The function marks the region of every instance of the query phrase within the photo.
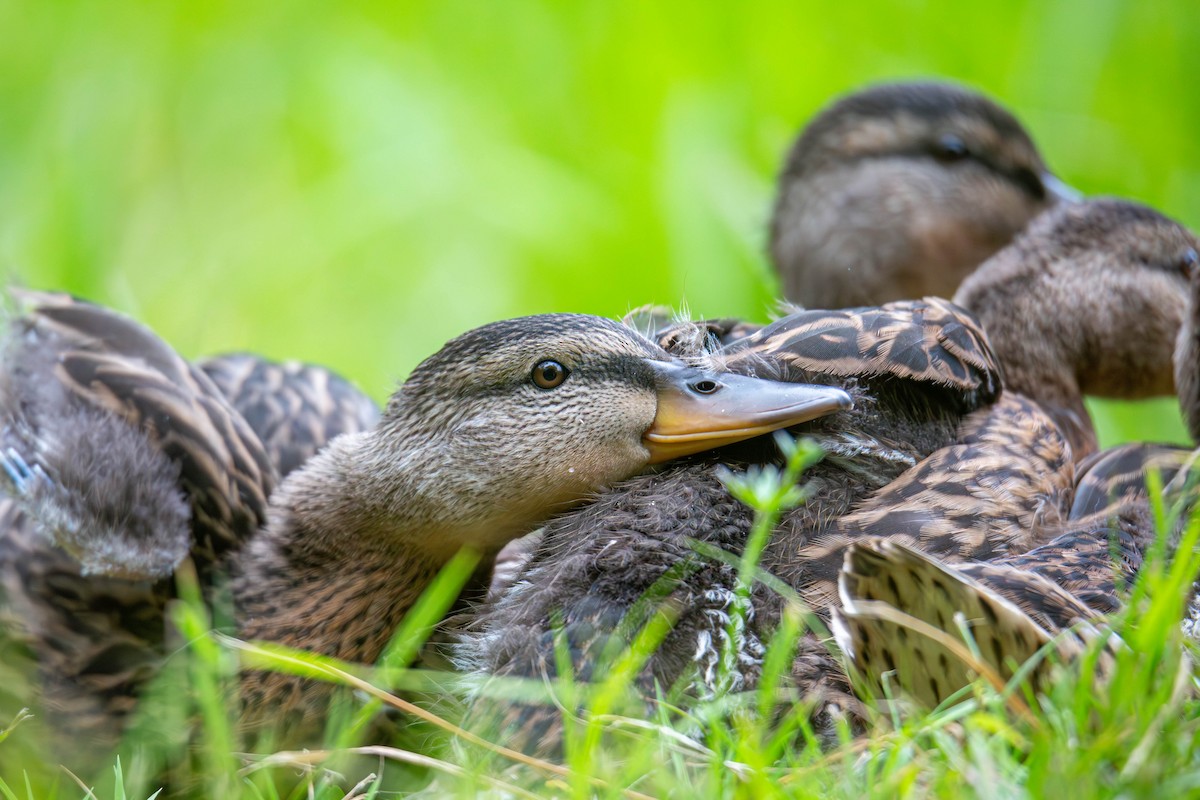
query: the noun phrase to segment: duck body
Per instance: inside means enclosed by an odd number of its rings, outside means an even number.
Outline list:
[[[1101,551],[1108,527],[1073,508],[1079,477],[1076,464],[1093,447],[1089,424],[1071,416],[1067,395],[1022,371],[1022,358],[1043,359],[1062,366],[1067,386],[1105,387],[1104,381],[1074,377],[1119,372],[1124,359],[1150,354],[1115,392],[1154,394],[1170,379],[1171,363],[1161,341],[1172,342],[1186,291],[1177,265],[1186,262],[1195,237],[1159,215],[1109,200],[1063,209],[1029,236],[1054,238],[1044,249],[1075,263],[1048,273],[1080,290],[1112,285],[1138,298],[1094,318],[1088,300],[1071,301],[1056,283],[1057,313],[1034,319],[1052,330],[1068,316],[1085,338],[1098,328],[1122,329],[1126,315],[1159,314],[1166,320],[1135,326],[1146,339],[1122,344],[1111,364],[1100,360],[1104,338],[1055,350],[1053,334],[1026,332],[1036,341],[1008,349],[1009,363],[992,356],[989,338],[971,315],[943,301],[923,301],[956,310],[926,328],[888,316],[888,308],[917,308],[921,303],[796,315],[739,338],[728,320],[703,323],[698,336],[671,331],[662,339],[678,345],[726,342],[717,355],[724,363],[786,376],[810,371],[855,393],[855,410],[813,422],[801,432],[821,444],[826,458],[804,474],[808,502],[782,517],[762,557],[761,566],[790,585],[822,616],[838,603],[837,583],[847,547],[881,536],[940,564],[987,565],[1006,576],[1022,571],[1039,573],[1041,581],[1068,580],[1076,587],[1112,567]],[[753,515],[731,500],[716,476],[717,463],[682,463],[619,485],[596,502],[596,516],[563,517],[545,530],[545,538],[513,590],[485,618],[485,633],[467,648],[467,662],[489,673],[535,677],[557,673],[554,645],[559,618],[577,676],[587,676],[610,639],[631,629],[617,624],[656,581],[683,569],[679,594],[670,596],[676,624],[639,679],[646,697],[689,674],[709,675],[727,617],[734,571],[722,562],[697,566],[693,539],[740,554]],[[856,706],[840,664],[823,643],[810,635],[797,653],[792,677],[801,692],[819,696],[815,722],[832,732],[832,716]],[[991,293],[977,287],[969,294],[998,329],[1011,319],[1028,322],[1025,293],[1051,292],[1008,271],[1008,259],[996,258]],[[778,620],[779,599],[759,586],[732,685],[753,686],[756,656]],[[500,715],[535,747],[555,747],[557,709],[521,705]],[[989,375],[969,392],[947,392],[919,376],[939,364],[949,373]],[[1127,520],[1127,567],[1135,573],[1145,537]],[[735,470],[771,457],[725,451],[721,463]],[[1113,602],[1112,582],[1091,591],[1098,606]],[[1106,261],[1110,239],[1130,245]],[[1021,387],[1000,389],[1000,371]],[[1062,559],[1072,542],[1086,556]],[[701,678],[692,684],[701,693],[717,691]],[[1102,471],[1089,464],[1087,474],[1099,482]],[[1005,295],[1010,281],[1020,284],[1021,292]],[[1079,262],[1092,269],[1077,276]]]
[[[996,352],[1006,388],[999,401],[965,418],[956,443],[938,452],[833,525],[819,541],[798,551],[802,557],[784,568],[813,602],[825,607],[835,598],[834,587],[843,549],[858,537],[883,536],[947,561],[996,559],[1044,545],[1077,521],[1103,510],[1118,496],[1144,496],[1144,468],[1150,459],[1178,469],[1174,448],[1135,446],[1094,456],[1095,438],[1081,393],[1124,398],[1155,396],[1172,385],[1174,345],[1186,310],[1188,288],[1185,275],[1198,241],[1192,232],[1152,210],[1126,202],[1099,199],[1051,210],[965,281],[955,300],[979,310],[980,322]]]
[[[1125,201],[1100,199],[1063,206],[1041,217],[1009,246],[982,265],[957,291],[954,301],[976,313],[997,352],[1008,389],[1038,400],[1072,439],[1077,461],[1094,452],[1097,440],[1082,399],[1085,394],[1120,399],[1135,399],[1174,394],[1173,354],[1186,311],[1188,269],[1200,242],[1189,229],[1147,207]]]
[[[12,712],[39,697],[39,722],[73,741],[78,767],[112,749],[135,708],[142,688],[161,668],[169,627],[164,613],[176,594],[173,570],[185,557],[199,568],[205,586],[265,520],[268,494],[304,451],[316,452],[334,435],[367,423],[373,403],[347,382],[318,366],[280,365],[252,356],[211,358],[205,366],[218,372],[215,384],[198,366],[187,363],[149,330],[119,314],[65,295],[13,290],[22,314],[11,321],[2,389],[6,421],[3,458],[15,497],[0,498],[0,636],[5,642],[8,666],[25,674],[7,686],[2,708]],[[240,413],[249,397],[255,406],[251,426]],[[273,414],[263,399],[270,393],[277,398]],[[321,398],[332,385],[335,399]]]

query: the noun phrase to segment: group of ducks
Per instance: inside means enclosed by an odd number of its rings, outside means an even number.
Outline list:
[[[453,652],[458,667],[491,676],[552,677],[567,664],[585,682],[617,642],[635,634],[649,594],[670,605],[673,626],[636,678],[645,695],[684,683],[697,695],[754,687],[785,600],[761,583],[752,586],[744,627],[729,625],[737,594],[738,566],[706,556],[697,541],[740,556],[755,515],[730,495],[722,476],[780,458],[768,432],[783,428],[817,441],[825,457],[803,474],[808,500],[782,516],[759,562],[828,620],[852,668],[876,683],[890,670],[915,699],[937,704],[969,679],[968,670],[889,621],[884,605],[952,631],[954,610],[965,610],[1000,670],[1062,629],[1120,608],[1119,585],[1134,576],[1153,537],[1140,473],[1151,460],[1178,470],[1184,450],[1145,446],[1098,453],[1083,394],[1134,398],[1179,392],[1193,437],[1199,437],[1200,239],[1151,209],[1118,200],[1081,201],[1052,176],[1022,125],[992,101],[949,83],[874,86],[833,104],[805,129],[786,162],[771,228],[771,254],[795,311],[771,324],[650,321],[645,331],[592,316],[554,314],[497,322],[461,335],[419,365],[382,410],[331,372],[239,355],[188,363],[145,327],[109,310],[62,295],[17,290],[0,375],[0,476],[10,497],[0,508],[0,642],[35,665],[47,726],[101,752],[112,745],[163,658],[176,569],[189,560],[210,592],[228,578],[239,634],[371,664],[435,574],[464,546],[481,556],[455,613],[469,619]],[[318,732],[334,689],[297,676],[247,669],[240,679],[244,729],[281,728],[301,744]],[[829,643],[810,633],[796,650],[791,676],[824,732],[864,711]],[[561,707],[514,703],[499,709],[505,736],[530,750],[559,746]]]

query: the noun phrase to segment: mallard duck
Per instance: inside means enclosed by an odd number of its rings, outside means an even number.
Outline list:
[[[142,684],[159,669],[166,626],[161,615],[175,588],[168,578],[152,582],[137,575],[121,577],[131,551],[123,550],[83,578],[81,562],[61,549],[50,547],[40,526],[11,496],[0,500],[0,638],[8,648],[7,666],[41,662],[42,681],[29,682],[29,675],[6,673],[0,709],[12,711],[28,703],[39,690],[56,721],[83,749],[77,768],[92,755],[109,751],[137,702]],[[380,416],[376,405],[348,381],[325,368],[296,362],[277,363],[249,353],[205,358],[196,363],[257,435],[263,454],[231,417],[215,426],[174,427],[181,436],[174,446],[197,454],[177,460],[207,462],[216,470],[229,469],[229,462],[208,461],[222,446],[205,440],[217,430],[240,430],[236,447],[248,447],[259,470],[263,455],[273,468],[273,476],[262,482],[271,487],[338,435],[370,428]],[[92,388],[99,390],[124,371],[142,393],[160,392],[159,404],[166,409],[166,384],[184,374],[182,361],[175,372],[151,368],[139,374],[134,363],[140,350],[154,350],[158,343],[137,326],[102,309],[82,306],[78,320],[63,315],[77,302],[64,294],[53,298],[60,309],[54,313],[64,335],[83,345],[88,335],[79,319],[87,319],[109,329],[103,338],[122,337],[120,351],[103,349],[108,377]],[[208,401],[206,414],[222,417],[229,411],[188,368],[189,385],[179,396],[196,391]],[[187,483],[185,493],[194,500],[198,495],[193,487],[207,482]],[[202,526],[223,524],[210,517]],[[139,544],[133,548],[133,563],[137,563]],[[5,753],[12,755],[14,744],[11,739]],[[25,658],[14,658],[17,650],[24,650]]]
[[[860,540],[846,550],[840,577],[834,631],[852,666],[879,694],[883,673],[892,672],[894,682],[922,704],[936,705],[967,684],[978,667],[954,652],[961,639],[954,620],[957,613],[970,628],[982,663],[1003,681],[1053,638],[1062,657],[1076,656],[1107,614],[1121,609],[1119,588],[1133,582],[1156,535],[1147,499],[1146,471],[1157,468],[1166,482],[1186,476],[1193,454],[1184,447],[1131,443],[1095,455],[1083,464],[1072,503],[1053,540],[1027,553],[1008,555],[991,561],[951,564],[890,537]],[[1061,307],[1054,299],[1113,306],[1123,297],[1140,316],[1155,317],[1127,332],[1152,338],[1143,344],[1160,361],[1163,347],[1173,341],[1176,384],[1192,438],[1200,443],[1200,399],[1196,376],[1200,357],[1197,322],[1200,311],[1200,262],[1194,242],[1177,241],[1177,256],[1165,264],[1146,243],[1163,237],[1147,233],[1140,241],[1123,235],[1108,245],[1120,260],[1142,259],[1161,266],[1162,278],[1172,285],[1184,274],[1191,283],[1182,320],[1174,308],[1143,307],[1145,284],[1107,270],[1079,268],[1079,293],[1071,297],[1037,278],[1033,269],[1019,269],[1039,299],[1049,297],[1048,307]],[[1102,385],[1125,373],[1133,380],[1148,379],[1135,359],[1132,370],[1119,368],[1119,362],[1085,364],[1092,380]],[[1137,353],[1114,329],[1107,350],[1129,359]],[[982,275],[970,277],[962,289],[979,291],[997,276]],[[1184,629],[1194,629],[1199,606],[1194,595]],[[1143,230],[1157,231],[1162,221],[1148,217],[1134,223]],[[1045,680],[1050,667],[1041,662],[1030,675],[1035,683]],[[1107,239],[1096,226],[1081,226],[1079,235]],[[1076,332],[1062,331],[1060,338],[1074,342]],[[1011,273],[1016,261],[1002,265]],[[1054,638],[1069,628],[1073,635]],[[993,338],[1003,347],[1004,335]]]
[[[757,380],[689,367],[626,327],[597,317],[559,314],[497,322],[458,337],[420,364],[392,398],[375,428],[337,437],[271,492],[274,470],[258,438],[202,371],[184,361],[150,331],[116,313],[60,295],[20,293],[26,311],[13,321],[0,378],[4,477],[21,510],[40,524],[9,527],[0,542],[7,633],[37,660],[48,710],[60,728],[104,738],[134,703],[137,688],[158,662],[169,576],[186,555],[205,571],[229,570],[240,633],[355,660],[373,662],[410,605],[443,563],[464,546],[492,556],[504,543],[612,482],[656,463],[838,411],[851,401],[842,390]],[[317,721],[328,697],[327,688],[282,675],[248,671],[242,683],[246,728],[287,721],[293,734]]]
[[[783,516],[760,564],[792,586],[821,614],[836,600],[836,583],[846,546],[871,535],[885,535],[950,561],[1006,558],[1051,543],[1070,513],[1076,477],[1073,442],[1038,401],[998,387],[1001,365],[973,316],[946,301],[930,300],[832,312],[808,311],[732,341],[711,355],[729,368],[785,377],[823,380],[845,387],[855,398],[855,409],[816,421],[803,430],[826,450],[825,460],[805,474],[811,495],[806,505]],[[749,529],[751,513],[730,497],[717,477],[718,464],[737,469],[770,453],[727,453],[683,463],[617,485],[581,513],[556,519],[513,589],[483,618],[484,632],[467,645],[464,661],[489,674],[528,676],[555,675],[554,627],[560,616],[578,677],[587,680],[592,664],[640,596],[658,579],[685,564],[699,563],[669,598],[679,622],[640,676],[648,696],[655,682],[669,686],[695,667],[700,691],[713,690],[715,647],[730,595],[731,568],[699,559],[689,542],[698,539],[738,554]],[[1178,225],[1148,211],[1130,211],[1117,201],[1095,201],[1055,212],[1065,223],[1044,225],[1031,235],[1065,237],[1047,250],[1137,276],[1094,280],[1091,288],[1121,285],[1127,297],[1152,298],[1167,307],[1151,312],[1134,299],[1108,317],[1092,320],[1088,303],[1073,302],[1040,321],[1051,329],[1068,314],[1085,326],[1124,326],[1127,314],[1161,313],[1178,321],[1186,290],[1180,269],[1197,240]],[[797,656],[793,676],[799,687],[825,696],[821,709],[852,708],[854,702],[837,661],[823,644],[809,637]],[[1071,237],[1102,222],[1144,228],[1152,242],[1114,262],[1081,253]],[[778,601],[760,588],[753,625],[739,645],[741,662],[733,685],[752,685],[761,644],[773,627]],[[535,748],[555,746],[557,711],[520,705],[508,719]],[[1048,333],[1041,336],[1028,350],[1055,359],[1073,374],[1089,369],[1099,350],[1050,350]],[[695,347],[720,340],[729,323],[716,322],[664,333],[663,341]],[[1010,298],[1009,315],[993,314],[993,326],[1028,316],[1007,282],[995,280],[992,292]],[[1146,348],[1160,363],[1140,374],[1153,389],[1172,369],[1157,340]],[[1171,342],[1176,334],[1165,325],[1142,328]],[[1076,274],[1047,267],[1048,274],[1073,283]],[[1036,293],[1040,287],[1013,274],[1011,280]],[[1109,245],[1103,235],[1090,244],[1101,251]],[[944,373],[941,381],[929,378],[930,368]],[[1003,258],[994,267],[1010,273]]]
[[[795,142],[780,175],[770,233],[770,253],[788,299],[814,309],[870,305],[931,295],[950,297],[965,276],[1008,242],[1037,215],[1057,202],[1079,197],[1050,173],[1028,133],[1008,111],[981,94],[951,83],[915,82],[872,86],[838,100],[813,119]]]

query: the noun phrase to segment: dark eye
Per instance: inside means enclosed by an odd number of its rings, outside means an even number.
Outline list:
[[[1198,263],[1200,265],[1200,256],[1195,248],[1188,248],[1180,257],[1178,261],[1178,267],[1181,273],[1186,277],[1190,277],[1196,272]]]
[[[958,136],[954,134],[943,134],[936,142],[934,146],[934,156],[940,160],[947,161],[956,161],[965,158],[970,154],[966,143]]]
[[[543,389],[552,389],[562,384],[570,372],[559,362],[552,360],[545,360],[537,364],[532,370],[531,377],[534,384]]]

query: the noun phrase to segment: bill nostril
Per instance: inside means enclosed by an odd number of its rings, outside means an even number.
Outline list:
[[[712,394],[721,388],[721,384],[715,380],[709,379],[702,379],[691,384],[690,388],[694,391],[701,394]]]

